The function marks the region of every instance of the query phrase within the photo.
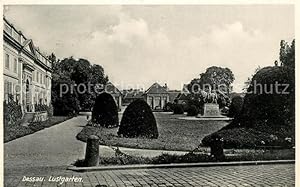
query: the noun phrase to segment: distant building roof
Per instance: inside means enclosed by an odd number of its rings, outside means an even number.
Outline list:
[[[162,86],[157,83],[154,83],[152,86],[145,91],[145,94],[163,94],[161,93],[165,94],[168,94],[167,88]]]
[[[168,91],[169,95],[169,101],[172,102],[174,101],[181,92],[182,91],[176,90],[170,90]]]
[[[133,91],[131,92],[127,92],[124,97],[124,99],[138,99],[143,98],[143,96],[144,92],[142,91]]]
[[[120,94],[121,95],[122,94],[118,88],[110,82],[108,82],[105,86],[105,92],[112,94]]]
[[[179,96],[176,97],[177,100],[189,100],[188,95],[189,94],[181,93],[177,95]]]

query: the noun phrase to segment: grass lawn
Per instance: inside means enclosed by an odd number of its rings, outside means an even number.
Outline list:
[[[8,142],[15,139],[28,135],[43,129],[46,128],[47,128],[60,123],[69,119],[70,119],[70,117],[64,116],[52,116],[52,117],[47,120],[48,121],[32,123],[27,126],[22,126],[19,121],[19,123],[12,125],[4,125],[4,142]]]
[[[108,145],[125,147],[136,148],[154,149],[165,150],[177,150],[188,151],[192,150],[197,147],[205,136],[210,134],[218,130],[229,123],[225,121],[202,121],[178,119],[178,117],[182,117],[186,115],[175,115],[168,113],[162,113],[158,112],[154,113],[157,123],[158,127],[159,135],[158,139],[152,139],[130,138],[122,138],[117,136],[118,128],[109,128],[111,129],[87,126],[77,135],[77,139],[82,141],[86,141],[87,137],[91,135],[97,135],[104,140],[103,144]]]

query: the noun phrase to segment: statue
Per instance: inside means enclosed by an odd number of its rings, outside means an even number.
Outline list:
[[[215,90],[211,93],[210,92],[211,103],[213,103],[217,104],[217,102],[218,96]]]
[[[213,103],[217,104],[217,102],[218,96],[216,91],[214,89],[211,93],[210,89],[209,92],[207,92],[203,90],[202,91],[201,89],[200,94],[203,99],[204,103]]]
[[[203,105],[201,110],[204,112],[202,112],[196,117],[201,118],[225,118],[225,117],[221,115],[219,107],[218,98],[220,102],[220,100],[228,98],[228,96],[221,91],[219,90],[213,90],[209,89],[208,91],[200,90],[200,97],[203,102]]]

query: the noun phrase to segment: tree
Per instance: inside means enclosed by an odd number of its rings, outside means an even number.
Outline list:
[[[79,110],[79,99],[78,101],[76,92],[70,93],[72,92],[68,92],[64,94],[61,94],[61,85],[66,85],[69,87],[74,84],[74,80],[73,82],[69,77],[62,73],[53,73],[52,76],[51,98],[54,112],[53,110],[54,115],[60,116],[73,115],[77,114]]]
[[[248,77],[246,82],[244,83],[245,85],[243,89],[245,93],[246,91],[247,93],[247,90],[249,87],[251,83],[253,76],[262,68],[259,66],[255,69],[254,73],[255,74],[253,74],[249,77]]]
[[[281,41],[279,57],[282,66],[272,66],[261,68],[252,78],[246,93],[241,111],[234,119],[231,123],[215,133],[219,134],[224,140],[225,147],[230,148],[253,148],[257,146],[280,146],[288,148],[292,147],[295,142],[295,71],[294,67],[295,59],[294,49],[295,45],[294,41],[289,45],[286,41]],[[212,140],[212,135],[208,135],[202,141],[203,145],[208,145]]]
[[[262,68],[256,72],[251,81],[247,90],[247,93],[244,98],[244,103],[240,113],[229,127],[244,127],[253,128],[266,131],[268,129],[271,131],[286,129],[293,132],[295,121],[295,83],[294,64],[295,60],[294,49],[294,40],[291,45],[282,40],[280,46],[280,56],[281,66],[271,66]]]
[[[208,87],[221,91],[227,94],[229,93],[230,87],[234,80],[234,76],[232,72],[229,68],[225,68],[214,66],[207,68],[205,73],[201,73],[199,78],[197,78],[193,79],[187,87],[190,92],[193,93],[198,91],[198,88],[204,90],[208,90]]]
[[[234,79],[234,76],[232,72],[229,68],[225,68],[213,66],[209,68],[208,68],[205,73],[200,74],[200,79],[203,83],[204,84],[208,84],[212,86],[213,88],[217,88],[222,85],[225,85],[228,90],[229,90],[230,87],[229,86],[233,83]]]
[[[214,66],[207,68],[205,73],[200,73],[200,78],[196,78],[191,81],[187,86],[188,89],[191,94],[193,99],[198,101],[203,104],[203,97],[200,93],[201,89],[207,92],[212,90],[216,90],[216,94],[218,95],[218,104],[221,106],[226,106],[229,101],[228,99],[231,86],[235,78],[232,72],[229,68],[225,68]]]
[[[90,111],[90,110],[94,103],[97,94],[94,88],[96,84],[105,85],[108,81],[108,77],[104,73],[104,69],[99,65],[91,65],[89,61],[85,59],[79,59],[77,60],[72,57],[66,58],[61,61],[56,59],[54,54],[50,56],[52,62],[52,71],[53,69],[52,78],[52,104],[54,108],[54,114],[60,114],[56,112],[69,113],[69,109],[77,109],[74,111],[85,110]],[[62,94],[60,89],[62,84],[68,85],[69,92]],[[62,109],[57,107],[61,106],[61,101],[67,105],[63,109],[68,109],[67,111],[62,111]],[[66,103],[63,101],[68,101],[71,98],[72,102]],[[76,105],[77,106],[68,106],[71,105]],[[80,85],[82,87],[77,87]]]
[[[52,54],[47,57],[48,58],[50,62],[52,67],[53,67],[53,66],[57,61],[56,55],[54,53],[50,53]]]
[[[118,109],[115,102],[113,97],[109,94],[104,92],[97,96],[93,109],[92,114],[92,122],[106,128],[111,127],[116,127],[119,125],[118,110]]]
[[[290,68],[294,69],[295,67],[295,39],[290,43],[292,44],[287,44],[289,43],[281,39],[280,45],[280,49],[279,58],[281,62],[282,66],[290,67]]]
[[[118,135],[130,138],[135,138],[139,137],[146,138],[154,138],[154,139],[158,138],[158,131],[156,121],[154,116],[150,107],[144,100],[139,99],[134,101],[130,104],[129,105],[124,112],[118,132]]]

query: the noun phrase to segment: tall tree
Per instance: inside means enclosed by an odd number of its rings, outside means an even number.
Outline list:
[[[192,80],[190,84],[188,84],[188,89],[190,92],[197,91],[198,88],[203,89],[201,90],[207,89],[206,86],[210,86],[213,89],[223,89],[218,91],[221,91],[226,93],[224,94],[228,94],[232,84],[235,78],[232,72],[229,68],[225,68],[214,66],[207,68],[205,73],[200,73],[200,78],[196,78]],[[196,83],[199,86],[195,86]],[[192,90],[195,89],[197,90]]]
[[[280,45],[280,49],[279,58],[282,64],[282,66],[291,67],[293,70],[295,67],[295,39],[290,43],[292,44],[287,44],[289,43],[284,40],[281,40]]]
[[[255,74],[252,78],[244,98],[244,103],[242,111],[238,117],[233,123],[233,125],[244,126],[263,129],[270,128],[273,130],[280,128],[287,129],[293,133],[295,122],[295,67],[295,51],[294,49],[295,45],[294,41],[290,44],[283,40],[280,43],[280,47],[279,58],[282,66],[270,66],[262,68],[258,71]]]
[[[215,90],[218,97],[217,103],[218,103],[221,108],[230,104],[229,95],[231,89],[231,85],[235,79],[233,74],[231,70],[228,68],[213,66],[211,67],[207,68],[205,72],[200,74],[200,78],[196,78],[191,81],[187,86],[187,88],[191,94],[189,98],[190,102],[188,103],[193,103],[193,105],[195,105],[201,108],[203,105],[205,101],[204,101],[205,96],[200,92],[204,91],[208,92],[209,91]]]
[[[66,101],[71,98],[72,102],[70,105],[79,105],[75,107],[76,111],[80,110],[90,110],[94,103],[95,97],[96,99],[97,94],[94,89],[97,84],[105,85],[108,81],[108,77],[105,75],[104,70],[101,65],[92,65],[88,60],[84,59],[74,59],[73,57],[69,57],[62,60],[63,61],[58,61],[53,64],[52,95],[53,95],[52,100],[55,111],[55,106],[60,106],[59,102],[62,102],[62,98],[65,98],[64,101]],[[69,86],[70,92],[61,97],[60,91],[61,91],[59,86],[63,83]],[[72,86],[74,88],[71,93]],[[71,107],[65,107],[68,108],[73,108]],[[69,97],[67,99],[64,97]],[[68,105],[68,103],[65,104]]]

